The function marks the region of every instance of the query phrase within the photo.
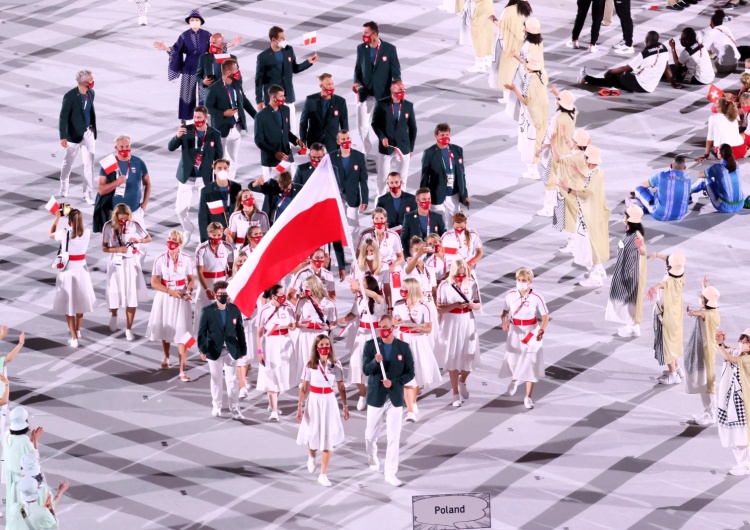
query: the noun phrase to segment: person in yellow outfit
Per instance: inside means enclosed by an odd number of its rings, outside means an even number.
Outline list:
[[[541,143],[540,151],[538,154],[541,170],[536,165],[531,178],[541,178],[545,185],[545,197],[543,207],[536,214],[545,217],[553,217],[557,196],[557,187],[558,181],[562,175],[559,169],[559,162],[552,151],[552,143],[558,153],[564,153],[571,140],[574,133],[577,116],[577,111],[575,105],[575,96],[568,90],[558,91],[556,85],[552,84],[549,91],[556,97],[556,112],[549,120],[546,130],[546,134]],[[577,218],[577,213],[571,216],[571,230],[575,225]],[[568,207],[572,211],[577,211],[577,204],[575,200],[573,205]]]
[[[740,336],[736,348],[731,347],[726,341],[726,332],[719,330],[715,337],[720,352],[724,359],[721,376],[719,380],[718,427],[719,436],[722,446],[731,448],[738,464],[730,470],[729,474],[739,476],[750,474],[750,450],[748,446],[749,432],[747,412],[750,408],[750,328],[744,330]]]
[[[466,70],[469,72],[487,72],[492,60],[494,41],[494,25],[492,21],[494,17],[494,6],[492,0],[470,0],[472,4],[471,22],[470,26],[471,30],[471,40],[475,57],[475,64]]]
[[[669,385],[681,383],[682,378],[679,372],[679,358],[683,353],[683,292],[686,284],[684,267],[686,261],[684,255],[680,253],[666,255],[653,252],[652,259],[662,259],[666,261],[667,270],[662,282],[650,288],[647,294],[648,301],[656,299],[654,310],[654,340],[655,358],[660,365],[668,365],[668,370],[657,380],[661,384]]]
[[[493,16],[491,21],[499,27],[500,39],[502,43],[502,50],[498,65],[497,87],[504,87],[512,82],[516,67],[516,61],[511,53],[520,49],[523,45],[525,36],[524,22],[532,13],[532,8],[526,0],[509,0],[499,19]],[[501,102],[505,102],[508,97],[509,89],[505,88]]]
[[[588,132],[583,129],[576,129],[567,145],[569,152],[563,155],[558,151],[557,142],[552,142],[550,145],[553,155],[550,159],[546,157],[547,150],[543,147],[540,163],[540,173],[544,182],[549,182],[553,162],[557,162],[557,175],[569,182],[576,182],[587,169],[584,153],[591,142]],[[573,254],[573,244],[578,214],[578,203],[571,194],[564,194],[559,191],[555,182],[556,187],[552,194],[545,190],[546,195],[554,195],[547,200],[555,199],[552,223],[556,231],[565,232],[567,238],[567,244],[558,250],[563,254]],[[568,136],[567,129],[561,129],[563,138]]]

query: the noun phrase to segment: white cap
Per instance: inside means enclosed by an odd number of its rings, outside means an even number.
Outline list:
[[[39,460],[37,456],[33,453],[26,453],[21,459],[20,466],[22,475],[35,477],[41,473],[41,468]]]
[[[39,496],[39,485],[36,479],[30,476],[27,476],[20,479],[18,483],[18,491],[21,501],[26,502],[30,502],[37,501]]]
[[[19,406],[11,410],[10,416],[10,430],[17,431],[22,430],[29,427],[28,420],[28,413],[24,407]]]

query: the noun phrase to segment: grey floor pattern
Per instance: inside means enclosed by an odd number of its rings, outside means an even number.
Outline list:
[[[647,324],[640,339],[622,340],[602,317],[608,290],[576,287],[582,271],[555,251],[562,241],[545,220],[534,215],[542,200],[541,184],[518,179],[522,170],[515,147],[515,126],[505,118],[483,76],[461,71],[473,62],[470,48],[457,46],[459,18],[435,9],[437,1],[214,1],[201,6],[209,30],[245,38],[237,53],[246,78],[253,74],[255,54],[267,46],[266,29],[279,22],[302,58],[301,33],[318,30],[320,63],[294,80],[298,97],[317,91],[316,74],[331,71],[354,113],[353,95],[347,89],[362,22],[372,19],[382,23],[382,37],[398,46],[409,99],[415,103],[420,129],[418,151],[430,145],[432,127],[441,120],[454,125],[453,140],[465,148],[472,205],[469,222],[483,237],[486,256],[478,271],[485,304],[480,319],[482,367],[469,378],[470,399],[459,411],[451,408],[448,384],[427,392],[420,402],[421,421],[403,427],[401,476],[406,486],[395,490],[367,468],[364,455],[364,415],[355,411],[346,426],[347,441],[334,455],[329,475],[335,487],[323,490],[305,470],[306,450],[295,444],[294,394],[285,395],[281,424],[266,423],[265,400],[256,390],[244,405],[246,422],[211,418],[207,371],[195,357],[190,362],[191,384],[180,383],[175,370],[159,371],[160,347],[143,339],[149,305],[137,312],[134,344],[108,330],[104,294],[105,259],[94,240],[88,257],[100,305],[86,321],[81,349],[67,348],[64,318],[50,313],[55,278],[47,266],[56,249],[45,237],[51,218],[43,206],[56,189],[62,153],[56,131],[60,100],[79,68],[92,68],[96,77],[99,127],[97,160],[107,153],[118,133],[131,134],[135,153],[147,162],[155,189],[147,219],[154,238],[146,268],[164,243],[167,230],[176,226],[173,210],[176,158],[165,146],[176,127],[177,84],[166,82],[166,55],[150,48],[155,38],[171,42],[185,27],[182,19],[193,5],[173,0],[153,0],[147,27],[136,27],[135,6],[124,0],[52,1],[2,3],[0,89],[3,120],[0,165],[0,320],[11,327],[11,341],[25,329],[28,345],[11,368],[12,400],[31,409],[33,424],[45,426],[41,459],[52,483],[65,476],[73,485],[59,512],[65,528],[278,529],[343,529],[410,528],[412,495],[475,491],[491,493],[493,529],[748,528],[747,479],[727,476],[734,459],[719,443],[715,427],[699,428],[685,422],[700,402],[678,387],[660,388]],[[602,99],[576,86],[580,119],[603,150],[614,256],[621,228],[622,201],[630,188],[663,167],[675,153],[700,155],[709,111],[704,89],[673,90],[663,84],[654,94]],[[701,277],[707,273],[722,293],[722,326],[732,337],[747,326],[748,225],[746,215],[717,215],[703,199],[680,223],[646,222],[648,248],[664,252],[679,248],[688,257],[686,302],[697,305]],[[531,265],[552,312],[546,350],[547,376],[538,386],[534,411],[524,409],[519,397],[501,397],[507,383],[497,378],[505,335],[499,330],[500,295],[513,284],[513,270]],[[566,49],[575,3],[544,0],[532,4],[543,26],[548,70],[560,87],[570,87],[581,64],[601,70],[621,59],[606,50],[620,39],[617,27],[603,34],[598,55]],[[706,0],[684,12],[647,11],[635,0],[636,43],[652,28],[674,38],[682,25],[704,28],[712,11]],[[259,156],[249,137],[244,137],[241,183],[259,175]],[[744,7],[729,26],[744,39],[750,29]],[[80,206],[81,166],[73,174],[72,201]],[[716,80],[720,88],[738,87],[738,74]],[[663,270],[654,264],[649,270],[649,284],[657,282]],[[338,308],[349,308],[345,295]]]

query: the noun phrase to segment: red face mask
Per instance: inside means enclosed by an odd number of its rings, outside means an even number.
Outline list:
[[[255,236],[250,238],[252,242],[256,244],[256,245],[261,241],[262,237],[263,236]]]
[[[130,156],[131,150],[127,149],[129,150],[117,150],[118,155],[122,158],[127,158]]]
[[[204,120],[194,120],[194,124],[196,128],[202,128],[206,123],[206,121]]]
[[[212,55],[220,54],[222,51],[222,49],[216,46],[212,45],[210,45],[209,48],[209,54],[214,54]]]
[[[321,268],[324,264],[324,260],[311,260],[312,263],[315,268]]]
[[[222,239],[221,237],[217,238],[210,237],[209,240],[210,240],[210,244],[214,246],[218,246],[222,241]]]
[[[175,250],[179,248],[179,243],[174,241],[167,241],[166,245],[169,250]]]
[[[742,106],[742,109],[744,113],[746,113],[750,112],[750,106]]]
[[[444,137],[442,138],[438,138],[437,140],[437,144],[442,147],[445,147],[449,145],[450,141],[450,137]]]
[[[331,351],[331,347],[323,346],[319,346],[317,350],[320,356],[325,357],[329,355]]]
[[[400,296],[405,299],[408,295],[408,290],[404,289],[401,289],[399,292]]]
[[[456,233],[459,235],[463,234],[463,233],[465,230],[465,228],[455,228]]]
[[[255,199],[251,196],[243,200],[242,201],[243,206],[252,207],[254,206]]]
[[[93,82],[87,83],[87,85],[86,85],[88,89],[92,89],[94,88],[95,82],[91,81]]]
[[[363,35],[362,38],[363,43],[368,44],[371,42],[371,37],[366,35]]]
[[[382,230],[385,228],[386,224],[387,223],[381,222],[376,222],[378,223],[373,223],[375,229],[378,230]]]
[[[457,283],[461,283],[466,279],[466,275],[455,275],[454,278],[455,279]]]
[[[310,289],[304,289],[304,295],[307,297],[311,297],[311,293],[312,294]]]
[[[315,168],[317,168],[320,163],[320,160],[310,159],[310,164]]]
[[[435,253],[439,253],[441,251],[442,247],[441,245],[434,245],[433,248]]]
[[[424,210],[428,210],[429,209],[431,205],[431,201],[420,201],[418,204],[420,208]]]
[[[395,194],[399,192],[401,188],[400,184],[399,186],[389,187],[390,191]]]
[[[286,302],[287,298],[285,295],[280,295],[276,297],[277,301],[280,305],[282,305]]]
[[[324,89],[325,94],[329,96],[332,96],[334,94],[335,90],[336,89]]]
[[[285,105],[285,97],[277,97],[275,98],[278,106],[280,107]]]
[[[393,92],[392,95],[393,97],[397,99],[402,100],[405,98],[405,91],[401,91],[397,92]]]
[[[341,148],[346,149],[350,149],[352,145],[352,142],[350,141],[345,141],[347,142],[343,142],[340,144]]]
[[[238,69],[238,71],[231,75],[232,79],[237,80],[237,81],[241,80],[241,73]]]
[[[118,220],[119,225],[125,227],[128,221],[126,220]]]
[[[386,339],[392,335],[393,331],[392,329],[382,329],[382,327],[379,331],[380,335],[383,339]]]

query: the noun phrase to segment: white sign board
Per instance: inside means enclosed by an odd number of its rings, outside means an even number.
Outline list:
[[[413,529],[418,530],[434,530],[491,528],[490,493],[478,493],[452,494],[417,496],[412,496],[413,514]]]

